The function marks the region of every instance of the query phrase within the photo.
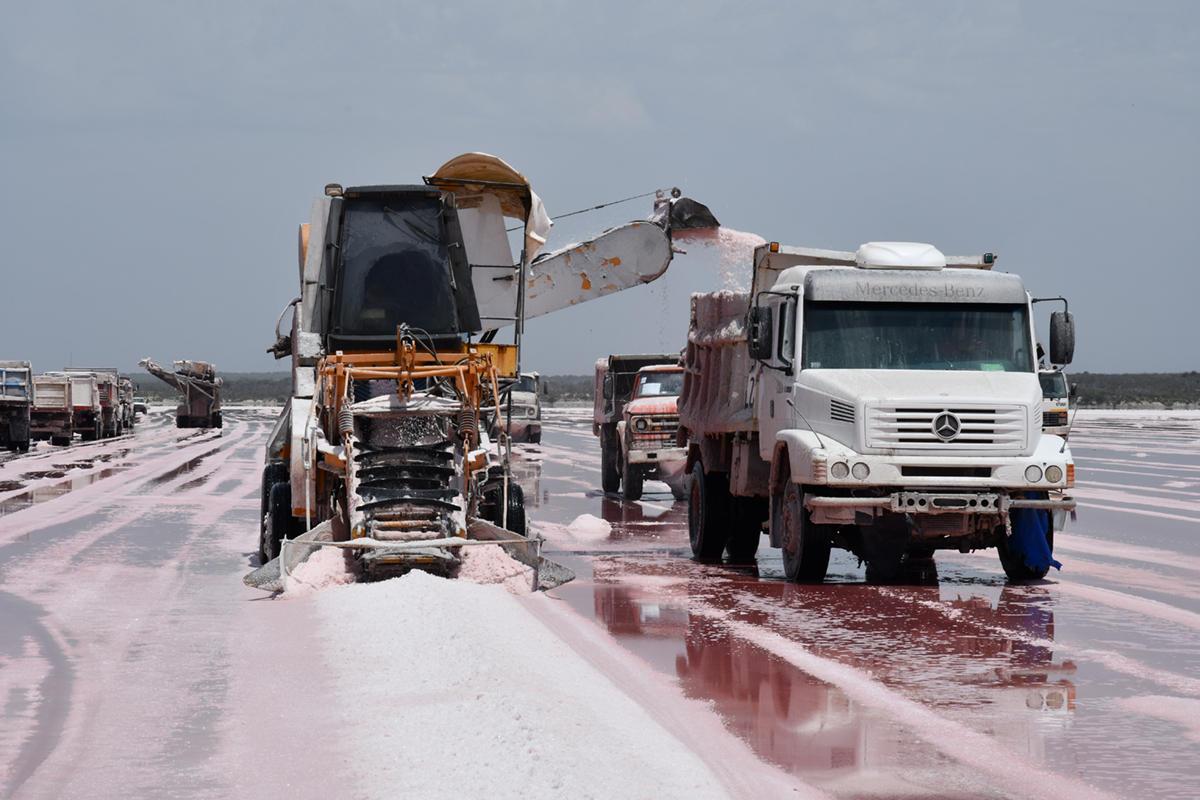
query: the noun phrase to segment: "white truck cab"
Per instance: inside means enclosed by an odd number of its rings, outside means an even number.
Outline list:
[[[966,551],[997,545],[1010,578],[1040,577],[1048,567],[1028,566],[1010,545],[1011,511],[1034,508],[1039,513],[1074,508],[1074,501],[1060,495],[1073,484],[1073,463],[1064,438],[1043,434],[1043,394],[1037,371],[1031,298],[1019,276],[990,271],[994,256],[948,258],[929,244],[870,242],[852,253],[767,244],[756,250],[753,292],[740,300],[694,295],[680,423],[689,430],[693,507],[690,519],[694,548],[711,557],[717,544],[704,541],[706,509],[723,507],[726,495],[742,499],[737,518],[768,519],[772,546],[783,548],[785,571],[792,580],[824,578],[831,545],[850,549],[885,577],[898,571],[901,557],[946,548]],[[1051,360],[1067,364],[1073,344],[1073,325],[1066,311],[1052,314]],[[756,524],[735,527],[721,543],[744,557],[758,541]],[[705,387],[729,386],[728,399],[718,406]]]

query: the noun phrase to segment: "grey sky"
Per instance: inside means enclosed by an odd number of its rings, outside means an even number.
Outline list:
[[[0,234],[4,243],[0,358],[31,358],[39,371],[82,363],[133,367],[139,357],[205,359],[230,372],[281,369],[265,352],[280,308],[297,293],[296,232],[325,183],[414,183],[456,154],[477,149],[500,156],[527,175],[553,215],[676,184],[712,209],[726,226],[786,243],[848,250],[867,240],[925,240],[952,254],[997,252],[999,269],[1019,272],[1035,295],[1068,295],[1079,329],[1075,370],[1126,372],[1197,370],[1199,276],[1190,251],[1200,215],[1200,6],[1190,2],[983,3],[727,3],[444,2],[204,3],[4,3],[0,40]],[[716,287],[711,261],[685,272],[682,258],[659,288],[640,288],[530,323],[524,363],[545,373],[582,373],[609,351],[678,349],[686,335],[687,293]],[[647,213],[649,199],[563,220],[552,243]]]

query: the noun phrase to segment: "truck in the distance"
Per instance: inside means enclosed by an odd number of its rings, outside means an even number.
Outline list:
[[[974,550],[996,546],[1006,574],[1013,580],[1041,578],[1053,563],[1053,535],[1076,503],[1063,493],[1074,484],[1074,465],[1065,438],[1042,433],[1042,392],[1037,373],[1032,300],[1019,276],[991,271],[994,256],[946,257],[932,246],[910,243],[870,243],[851,253],[769,244],[755,249],[752,292],[693,295],[682,395],[680,441],[688,446],[690,539],[696,557],[752,558],[765,527],[772,546],[782,548],[784,572],[790,581],[823,580],[833,546],[854,552],[882,579],[896,576],[904,557],[928,557],[936,549]],[[1074,322],[1066,310],[1051,314],[1050,353],[1053,363],[1070,363],[1074,344]]]
[[[687,450],[675,443],[679,419],[676,403],[683,377],[678,354],[641,354],[637,355],[612,355],[596,362],[593,433],[600,438],[602,489],[612,494],[620,490],[627,500],[641,499],[645,478],[665,481],[677,497],[683,498],[684,461]]]
[[[0,445],[14,451],[25,452],[30,448],[30,420],[32,387],[31,383],[32,373],[30,361],[0,361]]]
[[[64,374],[46,374],[32,377],[33,394],[31,412],[31,437],[35,440],[50,440],[51,444],[57,446],[66,446],[70,444],[74,433],[74,414],[71,389],[72,379]]]
[[[521,373],[518,381],[512,386],[507,403],[502,402],[500,411],[501,429],[506,426],[513,442],[540,443],[542,432],[542,415],[541,400],[542,388],[540,375],[536,372]]]
[[[1039,370],[1039,378],[1043,393],[1043,432],[1067,437],[1070,429],[1070,401],[1075,393],[1074,386],[1068,384],[1067,377],[1061,367],[1053,366]]]

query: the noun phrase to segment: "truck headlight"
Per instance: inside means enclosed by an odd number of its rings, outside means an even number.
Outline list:
[[[841,480],[846,478],[849,474],[850,470],[847,464],[843,462],[835,462],[830,468],[830,475],[835,479]]]
[[[1035,483],[1041,480],[1042,476],[1042,472],[1041,468],[1035,465],[1029,465],[1024,472],[1025,479],[1030,483]]]
[[[640,432],[645,432],[649,427],[649,422],[645,417],[635,418],[633,425],[635,429]]]
[[[853,464],[852,473],[855,478],[860,480],[864,480],[870,475],[870,467],[865,463],[860,462]]]
[[[1063,473],[1060,467],[1053,465],[1045,469],[1045,476],[1048,481],[1052,483],[1059,483],[1063,477]]]

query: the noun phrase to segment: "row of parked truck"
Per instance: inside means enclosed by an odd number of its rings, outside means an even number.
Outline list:
[[[35,375],[29,361],[0,361],[0,447],[19,452],[27,451],[32,441],[48,440],[58,446],[68,445],[76,432],[85,441],[117,436],[133,428],[137,412],[145,412],[145,405],[136,403],[131,377],[120,375],[116,368],[67,367],[61,371]]]

